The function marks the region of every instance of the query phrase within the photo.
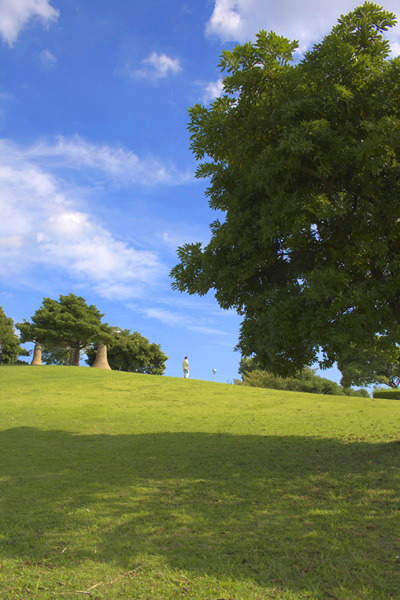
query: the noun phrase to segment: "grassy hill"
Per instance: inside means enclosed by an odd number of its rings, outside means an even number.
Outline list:
[[[100,600],[173,600],[182,598],[204,600],[302,600],[394,600],[400,598],[399,425],[400,401],[322,396],[170,378],[69,367],[0,367],[0,599],[96,598]]]

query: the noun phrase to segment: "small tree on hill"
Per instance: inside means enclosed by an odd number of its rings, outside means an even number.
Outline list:
[[[168,358],[162,351],[159,345],[151,342],[146,338],[137,332],[132,333],[127,329],[114,333],[108,343],[107,348],[108,360],[110,367],[114,370],[128,371],[140,373],[162,375],[165,370],[165,362]],[[97,348],[93,346],[86,351],[88,358],[87,362],[91,367],[95,361]]]
[[[14,331],[14,323],[12,318],[6,316],[2,306],[0,306],[0,343],[2,347],[2,362],[5,364],[12,364],[17,362],[18,356],[29,356],[29,352],[25,349],[21,347],[19,338]]]

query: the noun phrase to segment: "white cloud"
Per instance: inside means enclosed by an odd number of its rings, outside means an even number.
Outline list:
[[[280,2],[267,2],[263,0],[215,0],[213,13],[206,26],[206,34],[218,36],[222,41],[236,41],[242,43],[254,38],[259,29],[272,30],[279,34],[289,38],[299,40],[301,52],[317,41],[332,28],[341,14],[346,14],[361,4],[359,0],[307,0],[300,2],[296,0],[280,0]],[[399,4],[398,0],[385,0],[385,9],[400,15]]]
[[[179,237],[166,231],[164,231],[161,235],[161,239],[167,244],[174,247],[175,248],[178,246],[183,245],[183,243]]]
[[[186,327],[191,331],[201,333],[208,335],[227,335],[229,334],[225,331],[219,330],[214,328],[201,325],[190,325],[190,324]]]
[[[173,313],[173,312],[158,308],[147,308],[142,311],[148,318],[152,318],[157,320],[165,324],[169,325],[184,324],[185,318],[181,314]]]
[[[205,84],[204,87],[203,95],[202,99],[205,104],[208,104],[216,98],[221,96],[223,92],[223,82],[221,78],[216,81]]]
[[[165,244],[174,250],[174,253],[178,246],[182,246],[186,243],[192,243],[195,238],[197,242],[201,236],[201,233],[199,232],[199,228],[190,228],[176,224],[173,232],[165,231],[158,236]],[[210,232],[207,230],[207,234]]]
[[[83,283],[95,290],[103,297],[125,299],[138,297],[164,273],[165,269],[154,252],[135,249],[122,240],[117,239],[82,206],[82,199],[74,189],[73,193],[65,184],[43,168],[32,163],[28,152],[3,140],[0,144],[0,210],[2,217],[0,224],[0,274],[10,280],[23,277],[27,279],[37,266],[55,269],[79,283]]]
[[[141,158],[130,150],[106,144],[98,144],[89,142],[79,136],[75,136],[68,138],[59,135],[56,139],[43,139],[25,150],[26,157],[33,161],[41,161],[45,159],[47,164],[55,166],[60,165],[80,170],[84,169],[100,174],[101,178],[105,177],[117,185],[129,185],[134,183],[144,185],[170,184],[174,185],[188,182],[193,177],[192,173],[180,173],[174,166],[165,164],[155,157],[150,156]]]
[[[391,47],[391,55],[392,57],[396,57],[400,55],[400,23],[398,23],[395,27],[388,32],[388,36],[387,37],[390,43]],[[400,21],[400,12],[399,10],[398,17],[398,21]]]
[[[172,297],[157,298],[157,303],[182,309],[183,310],[188,310],[195,311],[197,314],[206,312],[207,318],[216,317],[219,319],[222,317],[237,317],[237,312],[233,309],[222,309],[218,304],[216,300],[211,298],[206,300],[202,297],[195,295],[188,295],[184,294],[176,295],[176,294]]]
[[[42,63],[44,67],[49,68],[50,68],[54,67],[57,62],[57,58],[47,49],[46,49],[41,52],[39,56]]]
[[[205,318],[194,318],[191,316],[186,314],[173,312],[172,311],[157,307],[141,308],[133,304],[128,304],[127,307],[136,312],[143,314],[148,318],[157,320],[166,325],[173,327],[179,326],[191,331],[208,335],[227,336],[228,332],[210,326],[209,319]]]
[[[245,14],[245,9],[238,0],[216,0],[214,9],[211,17],[206,26],[206,32],[209,34],[217,34],[223,41],[232,40],[241,40],[245,26],[243,11]]]
[[[159,54],[153,51],[149,56],[141,61],[142,67],[139,69],[133,70],[129,70],[129,74],[133,77],[142,77],[153,81],[157,81],[165,78],[171,74],[176,74],[182,70],[182,67],[178,58],[172,58],[163,53]]]
[[[33,19],[40,19],[45,27],[57,19],[59,15],[59,11],[53,8],[50,4],[50,0],[0,0],[0,34],[4,40],[11,46],[15,43],[21,30]]]
[[[400,36],[398,43],[397,41],[392,44],[391,47],[392,52],[391,53],[393,57],[399,56],[400,54]]]
[[[81,212],[65,211],[50,216],[43,224],[42,230],[38,236],[41,242],[46,239],[46,235],[50,235],[50,237],[61,238],[65,240],[72,240],[81,238],[87,234],[92,227],[87,214]]]

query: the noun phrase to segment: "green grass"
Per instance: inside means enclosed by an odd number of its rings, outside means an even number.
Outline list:
[[[399,401],[323,396],[234,386],[207,382],[68,367],[0,367],[0,599],[33,599],[168,600],[172,599],[225,600],[330,600],[394,600],[400,597]]]

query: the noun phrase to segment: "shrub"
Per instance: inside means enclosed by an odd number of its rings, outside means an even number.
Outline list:
[[[259,369],[256,360],[250,356],[250,358],[242,357],[239,368],[239,372],[242,376],[242,380],[234,380],[234,384],[256,387],[313,393],[331,395],[341,395],[370,397],[368,392],[365,388],[356,390],[349,388],[344,388],[335,382],[317,375],[314,369],[309,368],[305,368],[295,376],[291,377],[284,377],[278,376],[266,371]]]
[[[389,399],[400,400],[400,390],[389,390],[375,389],[373,393],[373,398],[385,399]]]

